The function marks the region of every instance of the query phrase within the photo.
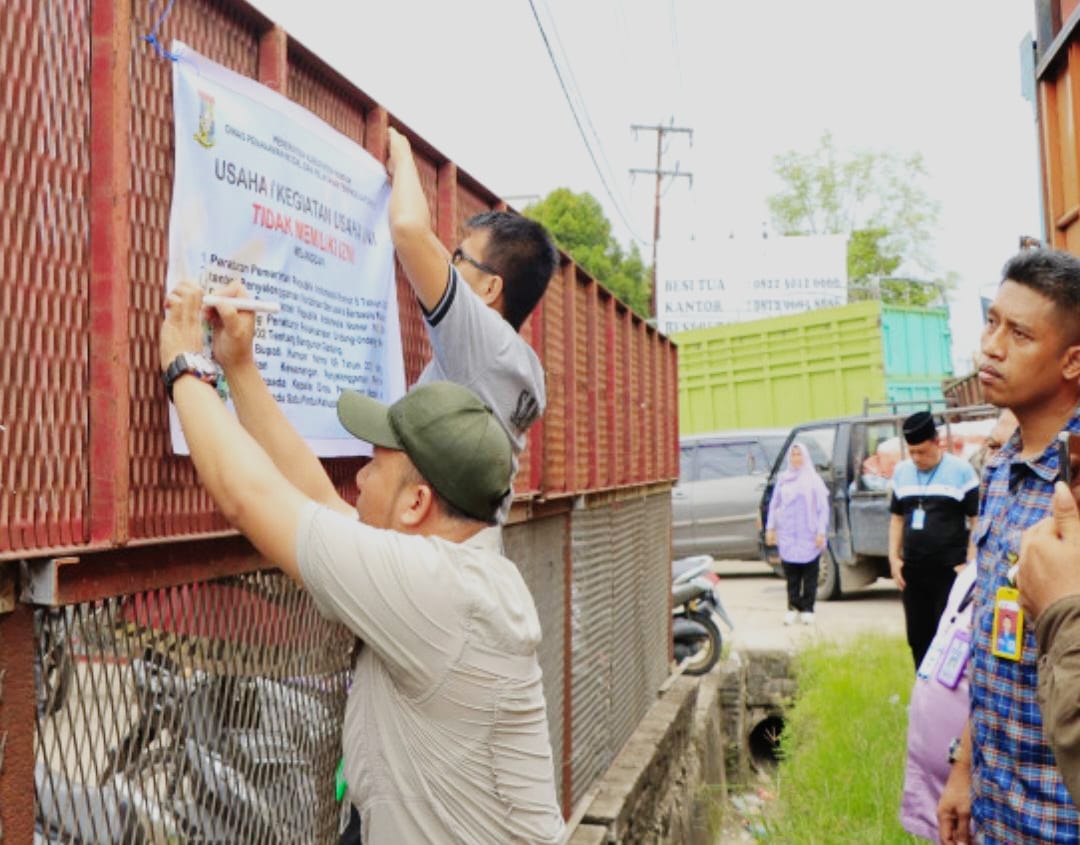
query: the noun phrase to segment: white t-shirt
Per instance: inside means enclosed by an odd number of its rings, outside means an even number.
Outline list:
[[[345,770],[352,802],[361,814],[364,843],[492,843],[557,843],[565,829],[555,792],[553,763],[537,650],[541,630],[532,597],[514,564],[498,553],[499,529],[485,529],[463,543],[375,529],[312,502],[303,510],[296,546],[302,579],[323,614],[348,626],[364,643],[347,703],[343,731]]]
[[[416,385],[437,381],[451,381],[470,389],[489,405],[511,440],[513,452],[513,475],[517,474],[520,455],[526,445],[526,433],[529,426],[542,415],[546,405],[544,371],[537,355],[531,347],[496,310],[485,304],[461,277],[456,268],[450,266],[448,285],[441,300],[425,317],[434,356],[419,376]],[[504,523],[512,498],[512,491],[500,508],[497,520]]]

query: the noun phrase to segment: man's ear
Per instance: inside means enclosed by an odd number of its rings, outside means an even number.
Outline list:
[[[1073,381],[1080,379],[1080,345],[1074,345],[1067,348],[1063,357],[1063,361],[1062,374],[1066,380]]]
[[[399,504],[398,517],[401,524],[408,528],[415,528],[421,525],[427,518],[432,509],[436,507],[434,492],[430,485],[425,482],[409,484],[403,492]]]
[[[485,283],[480,294],[482,299],[486,305],[493,307],[498,306],[503,295],[504,285],[503,278],[498,275],[488,275],[486,279]]]

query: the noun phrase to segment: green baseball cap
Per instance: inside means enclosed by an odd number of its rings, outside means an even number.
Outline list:
[[[415,388],[390,406],[355,391],[343,390],[337,405],[338,418],[345,429],[358,438],[381,447],[404,451],[421,474],[442,497],[467,515],[486,522],[493,521],[511,485],[512,455],[510,440],[490,408],[470,390],[452,382],[432,382]]]

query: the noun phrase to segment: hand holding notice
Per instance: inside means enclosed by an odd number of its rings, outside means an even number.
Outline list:
[[[253,361],[253,347],[255,328],[255,314],[250,311],[242,311],[222,302],[207,311],[213,334],[213,354],[216,361],[226,370]],[[235,280],[216,294],[223,299],[235,298],[240,299],[248,298],[248,294],[240,280]]]
[[[163,372],[178,355],[187,352],[203,352],[202,307],[203,292],[200,286],[187,282],[182,282],[167,294],[165,303],[166,314],[159,341],[160,366]]]
[[[1034,618],[1053,602],[1067,595],[1080,594],[1080,516],[1075,499],[1067,486],[1059,481],[1055,486],[1052,504],[1052,514],[1024,532],[1021,543],[1017,581],[1021,603],[1026,611]]]
[[[391,126],[388,130],[388,153],[386,166],[389,177],[393,180],[398,165],[407,157],[411,158],[412,154],[410,143],[406,137]]]

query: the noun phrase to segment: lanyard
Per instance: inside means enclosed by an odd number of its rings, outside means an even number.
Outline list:
[[[916,467],[916,474],[917,480],[925,492],[929,486],[944,461],[944,455],[942,458],[930,473],[925,482],[923,480],[920,472]]]
[[[918,506],[921,510],[923,507],[923,499],[928,493],[928,489],[938,470],[944,461],[944,455],[938,463],[933,469],[924,483],[920,472],[916,467],[916,478],[922,488]]]

